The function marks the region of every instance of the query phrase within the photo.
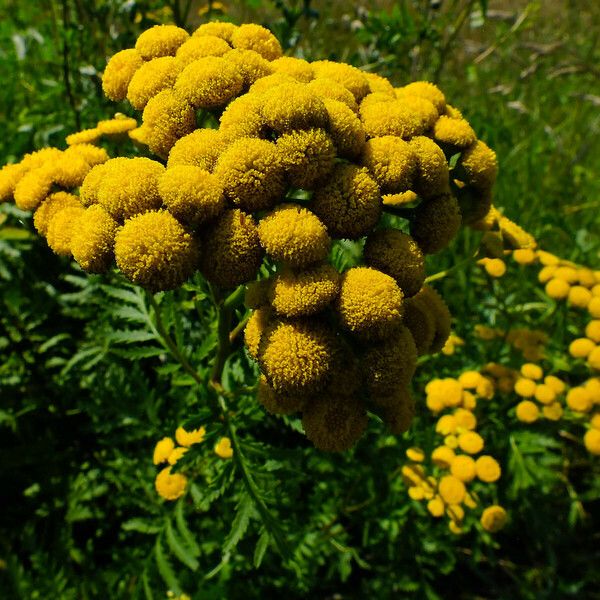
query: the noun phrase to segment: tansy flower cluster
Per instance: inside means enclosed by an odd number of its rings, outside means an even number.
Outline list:
[[[122,117],[68,137],[68,151],[46,149],[0,171],[0,198],[13,198],[21,209],[35,210],[36,225],[56,253],[73,256],[85,271],[103,273],[115,263],[127,279],[153,292],[177,288],[198,270],[213,285],[226,289],[248,284],[247,304],[253,311],[245,331],[246,346],[261,370],[259,400],[266,409],[277,414],[300,412],[307,437],[322,450],[344,450],[352,446],[366,427],[368,406],[396,432],[407,429],[413,409],[408,389],[419,355],[440,351],[450,333],[450,314],[439,293],[425,284],[425,256],[445,250],[463,224],[475,224],[490,216],[492,188],[497,174],[497,158],[435,84],[420,81],[395,88],[387,79],[343,63],[324,60],[311,62],[285,55],[273,33],[258,25],[214,22],[201,25],[193,34],[173,25],[155,26],[141,34],[133,47],[117,53],[109,60],[102,78],[103,91],[113,101],[125,101],[142,114],[141,125]],[[93,144],[102,136],[124,133],[155,157],[109,157]],[[360,264],[340,274],[329,261],[331,248],[342,239],[362,244]],[[217,129],[202,126],[219,121]]]
[[[493,328],[485,325],[477,324],[474,329],[475,336],[484,341],[491,341],[497,339],[501,339],[521,353],[525,360],[534,361],[538,361],[544,358],[544,350],[549,338],[546,332],[539,330],[534,330],[522,327],[509,329],[508,331],[498,328]]]

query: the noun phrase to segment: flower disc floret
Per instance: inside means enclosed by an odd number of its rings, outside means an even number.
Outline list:
[[[162,210],[149,212],[129,218],[115,236],[115,256],[118,267],[129,280],[153,292],[172,289],[181,285],[197,269],[199,250],[197,242],[170,213]]]
[[[316,190],[311,204],[311,208],[326,226],[329,234],[335,238],[357,239],[367,234],[377,223],[381,214],[382,206],[379,188],[366,169],[349,164],[340,164],[335,169],[326,185]]]
[[[428,310],[434,318],[436,330],[433,341],[429,349],[430,353],[439,352],[444,345],[450,334],[451,326],[451,314],[446,304],[438,292],[429,286],[425,285],[413,298]]]
[[[449,167],[445,156],[442,150],[434,141],[427,137],[423,136],[416,136],[410,140],[410,147],[415,156],[416,170],[414,180],[414,189],[418,194],[424,198],[435,196],[449,192]]]
[[[323,102],[327,111],[329,123],[328,130],[339,156],[350,159],[354,159],[359,157],[364,147],[366,138],[363,126],[360,120],[352,110],[345,104],[339,101],[326,98]]]
[[[108,98],[114,101],[121,101],[126,98],[129,85],[134,75],[143,66],[143,60],[139,53],[134,49],[127,49],[116,53],[109,60],[102,76],[102,85],[104,93]]]
[[[155,26],[141,33],[136,42],[135,48],[144,60],[148,60],[164,56],[174,56],[180,46],[189,39],[189,34],[183,29],[173,25],[155,25]]]
[[[267,60],[272,61],[283,56],[283,51],[281,45],[277,39],[268,29],[256,24],[243,24],[233,31],[231,38],[231,42],[234,48],[255,51]]]
[[[25,173],[23,177],[19,180],[14,189],[14,198],[17,208],[28,211],[35,210],[49,194],[52,188],[53,183],[54,169],[51,164],[44,164]]]
[[[396,97],[394,88],[388,79],[382,76],[375,73],[365,72],[363,74],[368,81],[369,89],[371,93],[382,93],[392,98]]]
[[[376,137],[367,141],[364,147],[361,159],[361,163],[368,168],[381,189],[382,193],[397,193],[407,191],[412,187],[416,171],[416,157],[409,144],[401,139],[391,135],[386,135],[381,137]]]
[[[268,254],[276,260],[281,261],[295,268],[301,268],[322,260],[327,256],[331,242],[324,225],[315,214],[299,205],[293,204],[283,204],[264,217],[260,222],[258,228],[261,244]]]
[[[167,209],[180,221],[193,227],[197,226],[217,217],[225,208],[225,201],[221,184],[216,176],[198,167],[190,165],[178,165],[164,171],[158,181],[158,191]]]
[[[49,247],[57,254],[63,256],[71,256],[71,240],[79,219],[84,212],[83,206],[67,206],[55,212],[49,221],[46,236]]]
[[[460,227],[461,221],[461,215],[456,198],[448,193],[423,201],[417,208],[410,226],[410,233],[425,254],[434,254],[446,248],[455,237]]]
[[[244,89],[247,89],[258,80],[273,73],[273,68],[270,62],[264,58],[258,53],[252,50],[238,49],[234,49],[223,55],[223,58],[235,68],[242,78]]]
[[[423,98],[407,97],[400,100],[394,100],[369,104],[361,108],[361,114],[365,131],[369,137],[376,137],[389,135],[404,138],[408,138],[425,133],[431,126],[437,117],[437,113],[433,104]]]
[[[415,342],[417,352],[419,356],[426,354],[429,350],[432,344],[436,334],[436,321],[434,316],[424,303],[413,298],[405,298],[404,305],[403,323],[409,330]]]
[[[461,155],[460,164],[466,175],[466,183],[480,189],[488,189],[492,187],[496,179],[498,170],[498,164],[495,152],[488,147],[483,141],[478,140],[464,151]]]
[[[231,42],[232,37],[238,27],[234,23],[219,21],[210,21],[212,22],[205,23],[199,26],[192,34],[193,37],[214,36],[222,39],[228,42]]]
[[[593,408],[593,401],[591,393],[588,390],[581,386],[577,386],[570,389],[567,394],[566,398],[566,402],[569,408],[575,412],[582,413],[587,413]]]
[[[117,223],[100,205],[93,205],[85,210],[78,219],[71,238],[70,245],[71,252],[74,258],[85,271],[92,273],[105,273],[112,263],[115,237],[118,227]]]
[[[577,308],[586,309],[592,299],[592,292],[585,287],[578,285],[573,285],[569,291],[567,299],[568,304],[573,307]]]
[[[300,82],[307,83],[314,78],[314,72],[310,63],[305,60],[299,58],[288,56],[283,56],[272,61],[271,65],[275,72],[291,76],[291,77]]]
[[[127,89],[127,98],[135,109],[141,110],[145,107],[149,100],[161,91],[168,88],[172,88],[176,80],[180,70],[175,58],[170,56],[156,58],[144,63],[135,73],[132,78]]]
[[[343,327],[357,336],[375,339],[382,339],[388,336],[401,325],[403,310],[403,294],[393,278],[378,270],[367,267],[356,267],[347,271],[342,277],[341,288],[337,301],[337,310]]]
[[[256,94],[248,93],[237,98],[228,105],[220,117],[220,125],[219,132],[225,141],[230,142],[243,137],[265,137],[267,130],[261,110],[262,100],[262,94]]]
[[[328,99],[335,100],[343,103],[355,113],[358,113],[358,105],[353,95],[348,89],[338,82],[329,78],[315,78],[306,85],[306,89],[309,90],[323,100]]]

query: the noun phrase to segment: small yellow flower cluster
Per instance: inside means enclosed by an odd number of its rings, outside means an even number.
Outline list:
[[[432,474],[427,476],[423,463],[425,459],[425,452],[419,448],[410,448],[407,452],[407,457],[413,462],[402,467],[403,478],[409,487],[408,494],[413,500],[427,501],[427,509],[435,517],[441,517],[445,514],[450,518],[449,527],[455,533],[461,533],[465,512],[463,506],[473,509],[478,505],[476,493],[467,489],[468,485],[477,481],[488,484],[498,481],[501,474],[501,468],[498,462],[491,456],[479,454],[484,450],[484,440],[476,431],[477,419],[473,411],[476,404],[475,395],[468,391],[467,404],[472,408],[464,408],[465,403],[461,396],[466,393],[465,387],[475,391],[485,378],[477,371],[467,371],[460,376],[460,380],[433,380],[426,389],[429,404],[441,405],[439,401],[432,401],[432,398],[450,397],[451,401],[444,404],[443,408],[450,408],[451,412],[441,415],[436,424],[436,433],[443,437],[443,443],[432,450],[430,457]],[[489,526],[488,515],[480,521],[484,528],[490,531],[498,530]],[[432,410],[436,415],[439,410]],[[475,459],[473,455],[480,455]]]
[[[470,224],[471,228],[485,232],[482,241],[482,245],[493,257],[499,257],[503,255],[505,250],[518,251],[515,256],[524,257],[524,261],[534,252],[537,245],[535,238],[515,223],[502,214],[492,205],[489,211],[481,219]],[[502,267],[497,263],[493,263],[491,276],[500,276],[492,273],[502,271]]]
[[[465,341],[457,335],[453,333],[451,333],[445,343],[441,350],[442,354],[449,356],[455,353],[457,348],[465,345]]]
[[[514,384],[514,393],[523,399],[516,405],[516,416],[519,421],[526,423],[532,423],[542,416],[549,420],[556,421],[560,420],[563,414],[563,405],[560,400],[567,387],[564,381],[553,375],[544,376],[544,372],[540,366],[534,363],[526,363],[521,366],[520,373]]]
[[[481,259],[476,263],[484,268],[487,274],[491,277],[495,278],[499,278],[503,276],[506,272],[506,264],[502,259],[498,258],[486,258]]]
[[[191,431],[187,431],[182,427],[178,427],[175,433],[175,438],[179,446],[176,446],[172,438],[168,437],[163,438],[156,444],[153,455],[153,462],[156,466],[167,462],[169,466],[164,467],[158,474],[155,480],[155,487],[158,494],[163,498],[167,500],[176,500],[184,494],[187,486],[187,477],[179,472],[175,473],[171,473],[171,467],[189,450],[190,446],[197,444],[203,441],[206,433],[204,426]]]
[[[120,136],[124,136],[137,127],[137,121],[120,113],[116,113],[113,119],[102,120],[97,123],[96,127],[84,130],[67,136],[65,141],[70,147],[79,144],[95,144],[105,137],[112,138],[116,138]]]
[[[496,339],[502,339],[522,353],[525,360],[534,361],[538,361],[544,358],[544,350],[549,338],[547,334],[540,330],[533,330],[526,328],[512,328],[508,332],[498,328],[492,328],[485,325],[477,324],[474,329],[475,334],[480,340],[489,341]]]
[[[426,405],[432,413],[437,414],[447,408],[456,409],[460,408],[470,411],[475,409],[478,399],[491,400],[495,392],[495,385],[492,378],[477,371],[466,371],[457,378],[433,379],[425,386],[426,398]]]

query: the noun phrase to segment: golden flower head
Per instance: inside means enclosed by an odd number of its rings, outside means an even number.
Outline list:
[[[253,83],[248,91],[248,93],[254,96],[262,95],[276,87],[286,84],[298,84],[298,82],[291,76],[280,73],[274,73],[259,79]]]
[[[243,24],[233,31],[231,38],[231,42],[234,48],[255,51],[267,60],[272,61],[283,56],[283,51],[281,45],[277,39],[268,29],[256,24]]]
[[[391,135],[406,138],[424,134],[434,123],[438,116],[437,112],[433,104],[425,99],[412,96],[406,96],[401,99],[369,104],[361,108],[361,114],[365,130],[368,136],[373,137]]]
[[[452,462],[450,468],[451,475],[465,483],[472,481],[476,475],[476,463],[470,456],[464,455],[458,455]]]
[[[46,235],[49,223],[53,216],[60,210],[67,207],[81,207],[78,197],[63,191],[60,191],[49,195],[39,206],[34,213],[34,225],[39,234],[43,236]]]
[[[547,283],[545,287],[545,291],[547,295],[551,298],[559,300],[567,297],[570,290],[570,285],[565,281],[561,279],[555,278],[551,278]]]
[[[332,395],[321,395],[306,404],[302,416],[302,423],[307,437],[319,450],[330,452],[342,452],[350,449],[358,440],[366,429],[368,419],[365,408],[358,398]]]
[[[327,99],[336,100],[345,104],[356,114],[358,111],[358,106],[354,96],[349,90],[340,83],[330,78],[318,78],[312,80],[306,85],[306,89],[313,93],[323,100]]]
[[[568,407],[575,412],[582,413],[588,413],[592,408],[594,403],[593,402],[592,394],[584,386],[578,386],[570,389],[567,394],[566,401]]]
[[[367,167],[380,187],[383,193],[395,193],[407,191],[412,187],[416,171],[416,162],[415,155],[408,143],[397,137],[390,135],[372,138],[366,142],[361,159],[362,164]]]
[[[175,90],[178,95],[196,108],[211,109],[224,106],[239,94],[243,87],[243,78],[234,65],[222,57],[208,56],[194,61],[183,69],[177,78],[175,85]]]
[[[171,467],[169,466],[160,471],[155,480],[155,488],[158,494],[163,498],[170,501],[176,500],[184,494],[187,486],[187,479],[182,473],[171,473]]]
[[[277,313],[283,316],[293,318],[315,314],[321,311],[333,302],[339,292],[339,273],[328,263],[297,271],[290,269],[284,269],[275,278],[271,286],[269,296],[273,307]]]
[[[168,88],[172,88],[179,74],[180,70],[175,58],[170,56],[163,56],[165,57],[156,58],[142,64],[137,70],[131,79],[127,91],[127,98],[133,107],[138,110],[142,110],[146,105],[150,99],[161,91]]]
[[[475,462],[476,473],[478,478],[482,481],[488,483],[492,483],[498,480],[501,475],[501,468],[497,461],[492,457],[488,455],[481,455]]]
[[[25,173],[16,184],[14,191],[14,198],[16,206],[22,210],[35,210],[49,194],[52,188],[53,183],[54,169],[52,164],[44,164]]]
[[[445,475],[440,479],[438,489],[439,494],[444,502],[451,505],[457,505],[461,503],[465,497],[466,491],[464,483],[453,475]]]
[[[368,173],[367,169],[350,164],[339,164],[332,173],[327,184],[315,191],[311,204],[311,208],[324,224],[329,234],[335,238],[357,239],[367,234],[377,223],[381,214],[382,204],[378,186]]]
[[[423,201],[417,208],[410,227],[410,233],[425,254],[434,254],[447,247],[457,234],[461,224],[461,214],[455,197],[449,194],[445,194]]]
[[[586,448],[591,454],[596,455],[600,455],[600,430],[594,428],[587,431],[584,436],[584,444]]]
[[[84,207],[78,206],[66,206],[54,212],[49,221],[46,233],[46,237],[49,247],[57,254],[63,256],[71,256],[71,241],[73,234],[78,226],[78,221],[85,211]]]
[[[258,360],[259,354],[260,342],[263,334],[272,320],[272,309],[268,306],[263,306],[253,311],[244,329],[244,341],[250,355],[254,360]]]
[[[203,441],[206,434],[206,429],[202,426],[196,429],[188,431],[182,426],[181,426],[176,429],[175,436],[177,443],[185,447],[189,447],[195,444],[200,443]]]
[[[93,167],[86,176],[79,190],[79,197],[80,201],[83,206],[90,206],[98,202],[98,191],[104,179],[104,173],[113,167],[109,166],[107,170],[106,163],[102,163]],[[128,159],[121,157],[112,160],[121,162]]]
[[[433,127],[433,135],[435,140],[440,143],[459,149],[467,148],[476,142],[477,139],[474,131],[467,121],[463,119],[456,119],[442,115],[435,123]]]
[[[8,164],[3,166],[0,170],[0,203],[10,201],[13,197],[14,191],[17,184],[27,172],[28,168],[20,162],[15,164]]]
[[[460,434],[458,438],[458,445],[462,450],[468,454],[477,454],[482,450],[484,446],[484,442],[482,437],[477,433],[473,431],[467,431]]]
[[[570,306],[577,308],[583,309],[587,308],[592,299],[592,294],[590,290],[583,286],[579,285],[575,285],[571,287],[571,288],[567,297],[567,301]]]
[[[431,456],[432,462],[436,465],[442,468],[450,468],[450,467],[456,456],[454,450],[445,445],[434,448]]]
[[[536,421],[539,417],[539,410],[537,405],[531,401],[527,400],[523,400],[517,404],[516,409],[516,416],[519,421],[526,423],[531,423]]]
[[[210,224],[203,233],[203,240],[204,250],[201,262],[201,269],[205,277],[210,281],[223,288],[235,287],[255,278],[263,257],[263,251],[260,245],[257,226],[252,216],[238,209],[234,209],[223,212],[216,222]]]
[[[364,72],[363,74],[368,82],[370,93],[383,93],[387,95],[391,98],[395,98],[395,92],[394,88],[388,79],[375,73]]]
[[[422,198],[428,198],[449,192],[449,169],[447,161],[442,150],[434,141],[427,137],[423,136],[416,136],[409,141],[410,148],[413,152],[415,157],[416,169],[414,180],[414,189]]]
[[[261,337],[259,352],[259,364],[269,383],[277,392],[293,394],[316,392],[325,386],[333,368],[336,348],[335,337],[332,331],[317,321],[276,321],[268,327]]]
[[[329,123],[328,130],[337,151],[338,156],[350,159],[355,159],[360,156],[365,144],[366,139],[364,129],[360,120],[352,110],[344,103],[334,99],[325,98],[323,102],[327,111]]]
[[[167,169],[163,172],[158,181],[158,192],[168,210],[182,223],[195,227],[217,217],[225,209],[225,201],[221,183],[217,177],[199,167],[191,165],[178,165]]]
[[[396,98],[401,99],[406,96],[414,96],[426,99],[433,103],[439,113],[442,114],[446,107],[446,100],[444,94],[436,85],[426,81],[417,81],[408,84],[400,88],[395,89]]]
[[[212,172],[216,164],[218,158],[225,149],[227,145],[221,131],[207,128],[202,128],[194,131],[176,141],[169,153],[167,165],[168,168],[174,167],[178,165],[192,165],[200,168],[206,171]]]
[[[316,79],[325,78],[334,80],[342,85],[351,92],[357,102],[369,93],[369,82],[362,72],[357,68],[347,64],[324,60],[311,62]]]
[[[209,56],[222,56],[231,50],[231,46],[224,40],[216,36],[196,36],[189,39],[178,48],[176,54],[176,59],[181,69],[197,60]]]
[[[315,214],[307,209],[295,204],[282,204],[268,214],[260,221],[258,229],[261,244],[268,254],[276,260],[281,261],[295,268],[301,268],[320,261],[327,256],[330,246],[330,240],[324,225]]]
[[[393,277],[401,289],[405,298],[413,296],[421,289],[425,278],[425,267],[423,253],[415,241],[408,235],[396,229],[388,228],[378,230],[369,235],[366,241],[364,249],[364,257],[367,264]]]
[[[167,462],[169,456],[174,449],[175,445],[171,437],[165,437],[158,441],[154,449],[153,458],[153,463],[156,465]]]
[[[189,34],[183,29],[173,25],[156,25],[141,33],[136,42],[135,48],[143,59],[148,60],[164,56],[174,56],[178,48],[189,38]]]
[[[472,144],[461,154],[460,165],[466,175],[466,183],[480,189],[488,189],[492,187],[496,179],[498,168],[497,158],[495,152],[488,147],[484,142],[479,140]]]
[[[162,210],[137,215],[128,219],[116,235],[115,254],[117,265],[126,277],[133,282],[153,292],[177,288],[197,270],[199,250],[197,242],[169,212]]]
[[[272,67],[276,73],[285,74],[302,83],[307,83],[314,78],[314,72],[311,64],[307,61],[299,58],[288,56],[282,56],[270,62]]]
[[[223,140],[230,142],[240,138],[257,137],[263,137],[266,130],[266,125],[261,111],[262,99],[262,95],[250,93],[241,96],[232,101],[225,109],[220,118],[220,126],[219,130]]]
[[[72,146],[66,149],[63,156],[67,158],[75,156],[82,159],[91,167],[104,163],[109,160],[109,156],[105,149],[91,144],[82,143]]]
[[[295,187],[310,190],[315,188],[330,174],[334,167],[336,154],[335,147],[331,138],[324,129],[309,129],[293,131],[283,134],[277,141],[277,145],[280,151],[282,163],[291,184]]]
[[[97,201],[113,218],[119,222],[131,217],[160,207],[162,203],[158,190],[158,179],[164,171],[164,167],[158,162],[147,158],[137,157],[111,159],[102,166],[100,173],[101,180],[96,192]],[[90,204],[88,196],[85,204]],[[95,170],[100,168],[95,166]]]
[[[231,144],[219,157],[215,169],[215,174],[220,180],[226,197],[236,206],[248,212],[253,212],[270,208],[283,197],[285,189],[284,174],[279,151],[275,144],[266,140],[251,138],[240,138]]]
[[[118,227],[117,223],[100,205],[93,205],[86,209],[77,220],[77,224],[71,236],[70,247],[73,257],[85,271],[92,273],[103,273],[107,271],[112,261],[115,237]]]
[[[212,22],[205,23],[199,26],[193,33],[193,37],[214,36],[222,39],[230,43],[233,35],[237,29],[236,25],[232,23],[219,21],[210,21]]]
[[[126,49],[114,54],[108,62],[102,77],[102,85],[104,93],[108,98],[114,101],[123,101],[127,95],[127,91],[134,74],[143,66],[143,60],[139,53],[134,49]]]
[[[277,392],[269,385],[265,376],[261,375],[258,386],[257,398],[260,403],[269,413],[279,415],[286,415],[296,413],[301,411],[310,399],[308,396],[301,394],[288,394]]]
[[[259,79],[272,74],[273,70],[271,63],[255,51],[244,49],[234,49],[223,55],[224,59],[233,66],[242,78],[244,89],[247,89]]]
[[[484,509],[480,519],[483,529],[491,533],[496,533],[504,527],[508,518],[505,509],[497,505],[493,505]]]

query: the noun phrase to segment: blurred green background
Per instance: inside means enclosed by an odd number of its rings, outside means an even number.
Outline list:
[[[104,0],[2,0],[0,7],[0,162],[12,162],[26,152],[48,145],[64,146],[64,136],[119,111],[132,114],[128,105],[115,106],[102,98],[100,76],[109,56],[133,44],[140,31],[155,24],[175,22],[191,30],[211,18],[265,24],[280,38],[287,53],[311,59],[334,58],[389,77],[395,85],[422,78],[438,83],[452,104],[461,109],[479,136],[497,151],[500,167],[494,203],[537,238],[542,248],[596,268],[600,262],[600,3],[571,0],[524,1],[448,0],[411,0],[368,2],[289,0],[223,2]],[[194,394],[155,359],[136,360],[105,342],[122,323],[116,313],[118,294],[106,279],[84,276],[48,251],[43,241],[29,234],[22,213],[4,206],[0,214],[0,493],[5,507],[0,516],[0,596],[4,598],[93,598],[166,597],[165,573],[153,567],[155,522],[168,513],[153,491],[152,446],[185,419]],[[243,548],[209,580],[183,576],[197,598],[311,597],[318,598],[410,597],[447,598],[598,598],[598,532],[574,513],[574,500],[553,498],[551,484],[525,491],[523,513],[500,547],[456,547],[424,522],[413,522],[407,507],[384,500],[368,514],[386,532],[366,551],[367,566],[356,553],[319,543],[300,530],[303,521],[335,529],[331,490],[324,488],[302,506],[284,505],[301,541],[293,569],[283,570],[275,557],[257,573],[243,555],[252,555],[253,545]],[[365,446],[355,457],[306,458],[313,474],[330,480],[338,496],[355,481],[386,479],[385,469],[398,457],[371,453]],[[235,511],[235,497],[220,499],[217,493],[194,523],[203,540],[201,574],[213,567]],[[476,308],[461,301],[472,280],[467,270],[448,289],[456,322],[474,324]],[[247,416],[257,439],[284,446],[275,423]],[[298,473],[307,466],[282,450],[281,460],[299,471],[290,480],[290,497],[307,495]],[[466,232],[436,266],[450,266],[472,242]],[[479,348],[469,348],[463,367],[476,366],[483,359]],[[597,515],[597,483],[586,481],[591,511]],[[200,344],[203,333],[191,322],[192,344]],[[264,485],[279,486],[278,472],[265,476]],[[185,298],[173,293],[173,302],[183,306]],[[544,324],[552,335],[553,320]]]

